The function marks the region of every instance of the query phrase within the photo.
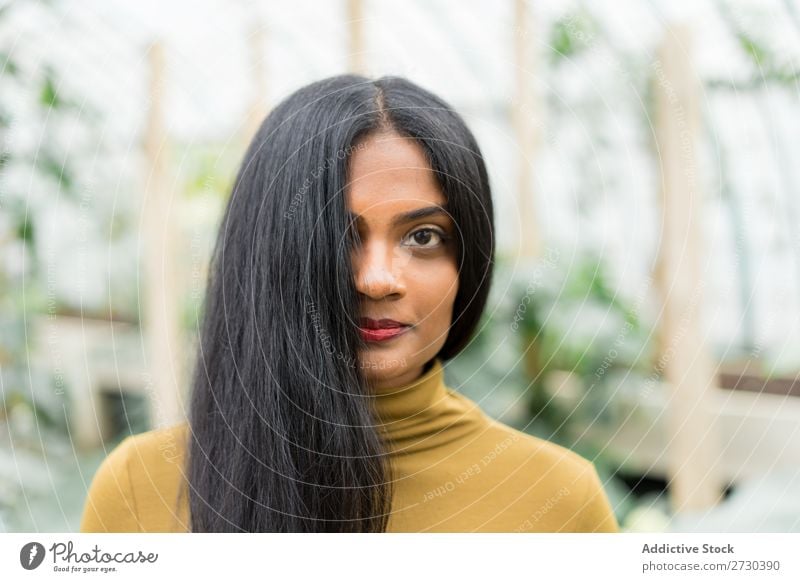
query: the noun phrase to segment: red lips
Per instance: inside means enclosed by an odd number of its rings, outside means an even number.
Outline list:
[[[358,331],[364,340],[370,342],[380,342],[392,339],[406,332],[411,326],[407,324],[390,319],[381,319],[377,320],[365,317],[360,319]]]

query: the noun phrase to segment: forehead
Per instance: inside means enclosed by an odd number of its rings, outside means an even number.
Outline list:
[[[444,205],[446,201],[422,148],[414,139],[402,136],[395,133],[377,133],[369,136],[355,149],[350,159],[348,181],[346,192],[348,208],[359,214],[370,209],[385,211],[391,207],[414,207],[426,204],[435,204]]]

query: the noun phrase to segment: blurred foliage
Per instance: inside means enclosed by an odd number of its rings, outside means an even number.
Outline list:
[[[575,438],[591,425],[614,426],[627,411],[619,403],[616,371],[642,379],[649,372],[653,349],[652,326],[647,323],[645,300],[649,284],[635,297],[624,296],[612,284],[608,266],[597,256],[588,253],[565,263],[557,251],[548,248],[545,257],[521,267],[516,259],[498,258],[492,296],[478,333],[467,349],[452,360],[448,380],[460,390],[477,401],[493,416],[531,434],[574,450],[594,461],[621,518],[636,505],[623,481],[613,477],[618,467],[604,451],[602,444]],[[571,401],[565,404],[554,398],[548,388],[548,382],[567,371],[581,390],[577,405]]]
[[[597,34],[597,25],[595,19],[588,10],[582,8],[570,13],[556,21],[551,30],[549,38],[550,50],[549,54],[552,62],[564,59],[570,59],[588,48],[594,40]]]
[[[14,133],[22,123],[16,116],[11,89],[38,96],[36,114],[40,120],[53,120],[74,104],[58,90],[57,76],[52,68],[19,60],[20,47],[4,46],[0,48],[0,66],[5,91],[0,92],[0,168],[3,173],[0,205],[0,358],[0,531],[19,528],[21,524],[30,523],[31,505],[53,494],[56,479],[52,471],[72,457],[65,412],[66,394],[47,369],[38,366],[32,358],[36,348],[32,327],[36,316],[56,304],[52,297],[47,297],[45,287],[47,273],[42,272],[37,256],[40,229],[36,205],[33,200],[36,178],[44,178],[43,183],[56,183],[55,191],[68,197],[77,197],[76,183],[65,154],[51,144],[47,130],[49,123],[44,123],[39,144],[34,152],[15,149]],[[7,182],[5,174],[12,166],[30,169],[32,174],[25,187]],[[0,10],[0,26],[4,24],[15,4],[10,2]]]
[[[541,260],[522,266],[508,258],[499,258],[493,292],[476,337],[448,368],[451,382],[495,416],[527,432],[574,449],[594,461],[621,521],[626,514],[639,521],[659,518],[647,513],[615,475],[617,467],[604,451],[603,443],[577,442],[574,436],[594,424],[612,425],[629,412],[618,405],[622,377],[635,385],[652,370],[652,330],[640,299],[621,295],[603,259],[588,253],[567,263],[551,248]],[[27,330],[30,314],[64,310],[61,298],[46,295],[36,258],[39,238],[45,230],[29,197],[44,192],[46,202],[81,204],[81,170],[75,165],[86,152],[65,152],[57,140],[40,139],[36,152],[14,151],[11,133],[17,121],[8,90],[0,94],[0,173],[15,165],[33,168],[37,186],[26,191],[3,188],[0,240],[0,360],[3,399],[0,403],[0,530],[9,528],[40,494],[54,488],[52,464],[73,454],[66,423],[66,396],[46,371],[34,367],[29,357],[36,349]],[[192,332],[200,315],[206,265],[221,209],[230,190],[240,152],[235,148],[190,146],[181,158],[184,229],[191,230],[191,266],[198,270],[181,313],[183,328]],[[16,57],[18,46],[0,46],[0,66],[5,90],[13,83],[36,101],[42,137],[47,138],[53,121],[76,112],[89,126],[96,116],[84,101],[64,90],[59,73],[45,63],[34,67]],[[623,55],[590,10],[583,4],[554,23],[546,34],[552,65],[583,56],[596,43],[613,52],[617,62],[631,64],[641,55]],[[733,19],[726,3],[718,2],[718,9],[738,46],[754,65],[751,84],[738,82],[737,90],[775,82],[790,88],[798,81],[798,73],[781,61],[767,39],[739,26],[747,19]],[[553,380],[569,373],[580,390],[578,406],[567,406],[551,395]],[[136,228],[136,213],[115,211],[108,218],[103,235],[118,237]],[[649,74],[645,62],[628,67],[637,84]],[[576,194],[582,199],[596,199],[597,188],[583,187]],[[591,147],[606,145],[603,134],[592,129]],[[12,2],[0,7],[0,25],[16,4]],[[731,80],[709,81],[708,86],[731,84]],[[588,151],[585,166],[588,175],[592,166]],[[650,86],[645,84],[647,102],[651,102]],[[93,199],[86,204],[96,212]],[[584,205],[578,211],[591,215]]]
[[[755,6],[734,10],[728,1],[717,0],[717,12],[727,27],[730,35],[735,39],[739,47],[753,64],[748,79],[731,80],[727,79],[712,80],[710,86],[723,87],[739,91],[755,88],[771,83],[796,92],[796,83],[800,80],[800,71],[793,61],[781,62],[780,54],[775,48],[767,28],[758,27],[757,23],[763,14],[763,10]],[[787,8],[794,17],[789,20],[794,23],[799,32],[800,26],[797,16],[797,8],[787,1]],[[751,23],[748,27],[742,26],[746,23]]]

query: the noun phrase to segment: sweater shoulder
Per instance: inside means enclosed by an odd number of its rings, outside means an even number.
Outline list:
[[[174,467],[185,460],[189,430],[188,424],[184,422],[130,436],[126,440],[128,444],[127,451],[133,472],[146,471],[152,473],[156,476],[165,472],[172,474]]]
[[[560,472],[565,472],[576,476],[594,469],[593,463],[576,452],[563,446],[517,429],[492,418],[487,414],[473,401],[464,395],[451,389],[447,389],[450,394],[457,402],[460,410],[469,410],[473,419],[477,419],[475,425],[480,427],[481,441],[494,445],[497,457],[502,450],[504,456],[514,458],[511,462],[516,463],[521,461],[536,460],[538,465],[551,467]]]
[[[185,531],[187,526],[185,502],[185,471],[184,466],[189,425],[182,423],[130,436],[124,439],[103,461],[95,474],[88,492],[80,530],[84,532],[156,532]]]
[[[518,437],[523,459],[535,467],[532,473],[532,478],[539,483],[548,483],[542,489],[549,494],[543,499],[541,494],[532,495],[536,506],[529,518],[544,519],[549,511],[553,511],[560,505],[561,522],[554,531],[584,533],[618,532],[619,528],[613,508],[608,498],[594,463],[576,452],[560,445],[498,423],[500,432]]]
[[[503,451],[508,450],[507,462],[511,464],[530,464],[544,476],[569,486],[574,486],[581,483],[591,472],[595,470],[592,462],[573,450],[553,442],[519,430],[486,416],[486,435],[490,437],[490,441],[496,443],[495,449],[498,456]]]
[[[514,428],[483,414],[484,431],[481,439],[484,443],[479,466],[488,469],[493,463],[496,469],[504,474],[503,480],[507,498],[519,500],[519,510],[527,512],[525,520],[520,520],[520,531],[540,531],[540,527],[549,531],[574,532],[618,532],[619,528],[614,512],[593,462],[569,448]]]

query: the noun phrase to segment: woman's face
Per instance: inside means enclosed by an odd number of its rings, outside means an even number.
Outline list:
[[[414,140],[394,133],[372,133],[355,149],[350,161],[349,180],[346,193],[353,229],[357,230],[360,240],[354,247],[352,258],[356,286],[361,302],[361,320],[356,322],[367,347],[359,358],[362,371],[375,388],[396,388],[414,380],[421,375],[425,364],[433,358],[445,343],[452,321],[454,301],[458,290],[455,225],[443,206],[446,202],[422,149]]]

